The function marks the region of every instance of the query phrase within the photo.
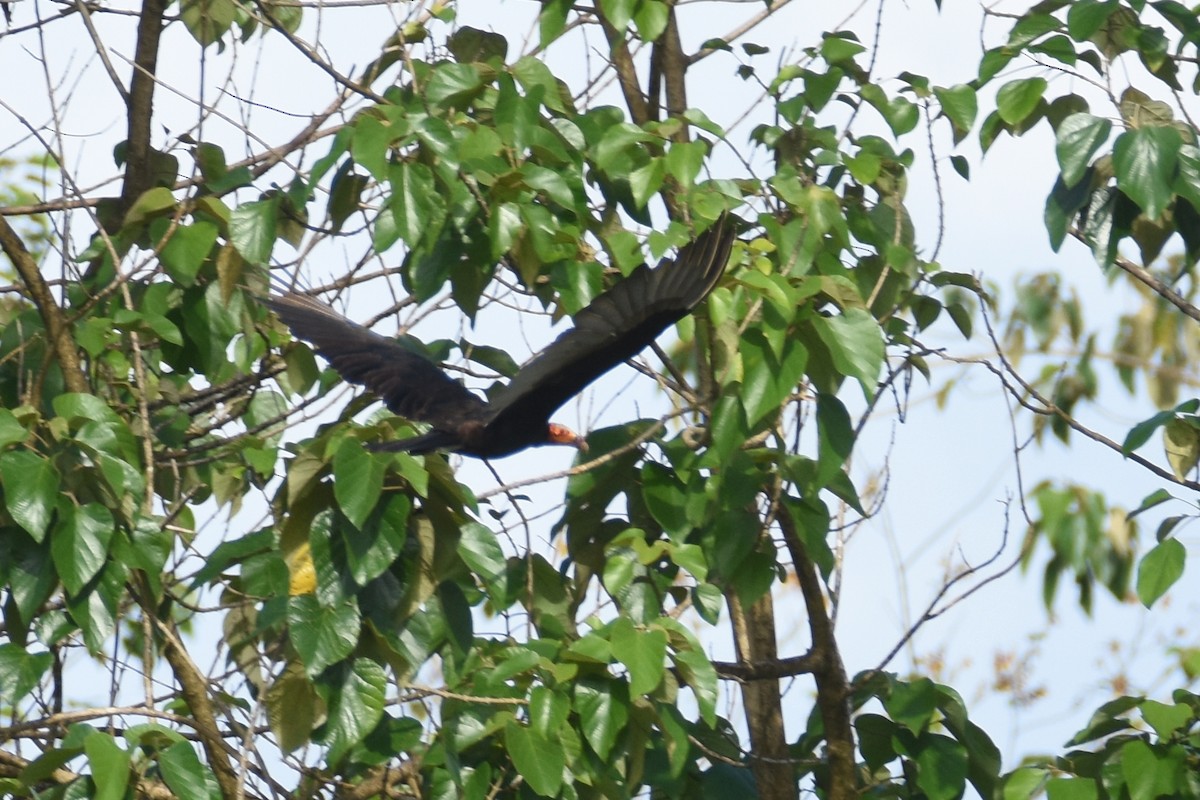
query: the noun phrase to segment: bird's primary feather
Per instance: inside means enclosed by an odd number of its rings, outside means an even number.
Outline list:
[[[689,313],[715,286],[726,266],[734,237],[733,227],[725,215],[707,231],[680,250],[675,259],[662,259],[654,270],[644,265],[600,295],[574,317],[574,326],[526,364],[489,404],[446,375],[437,365],[392,340],[371,332],[308,297],[290,292],[265,298],[264,302],[300,337],[310,342],[345,380],[365,386],[380,396],[391,411],[407,418],[431,424],[432,430],[416,438],[381,445],[385,449],[421,453],[445,449],[483,457],[506,455],[529,446],[549,443],[548,418],[555,410],[605,372],[638,353],[667,327]]]

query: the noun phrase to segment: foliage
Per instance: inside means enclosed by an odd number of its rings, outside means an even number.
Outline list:
[[[130,122],[114,155],[121,191],[107,197],[64,169],[65,198],[2,196],[15,217],[49,213],[72,225],[0,224],[16,297],[0,332],[0,588],[0,697],[13,722],[0,730],[0,789],[25,796],[654,796],[988,797],[1197,797],[1196,696],[1180,687],[1171,704],[1127,696],[1106,704],[1063,754],[1003,773],[1000,752],[951,685],[881,667],[848,678],[834,627],[841,542],[878,513],[885,497],[849,469],[866,426],[889,404],[903,414],[911,382],[967,339],[988,339],[998,354],[988,361],[1036,437],[1093,438],[1164,484],[1129,513],[1083,485],[1030,487],[1023,564],[1040,567],[1048,607],[1066,575],[1089,612],[1097,586],[1154,607],[1183,575],[1186,551],[1176,535],[1188,512],[1165,518],[1153,547],[1139,553],[1137,518],[1199,487],[1200,423],[1177,370],[1195,349],[1192,275],[1200,247],[1200,151],[1190,118],[1163,98],[1187,92],[1200,23],[1179,3],[1042,2],[1017,17],[970,81],[945,85],[915,73],[876,74],[871,47],[853,30],[796,32],[804,46],[775,61],[744,33],[684,50],[678,21],[690,8],[657,0],[603,0],[591,11],[551,0],[537,11],[537,42],[524,52],[450,3],[411,4],[386,36],[360,27],[355,72],[305,40],[321,31],[297,5],[186,2],[141,7],[136,70],[119,93]],[[257,301],[311,253],[361,252],[320,298],[405,296],[384,312],[445,307],[473,322],[507,303],[525,316],[569,317],[618,276],[682,244],[729,209],[743,221],[727,276],[651,373],[673,405],[595,429],[550,511],[510,486],[485,494],[459,480],[453,458],[373,452],[370,442],[409,435],[408,423],[340,400],[338,380]],[[1073,236],[1147,304],[1114,334],[1115,372],[1131,393],[1144,375],[1162,412],[1127,431],[1098,432],[1084,414],[1099,398],[1097,334],[1055,274],[1027,281],[1009,311],[974,276],[921,247],[907,188],[933,140],[964,179],[971,165],[956,149],[975,134],[985,150],[1045,123],[1053,130],[1059,173],[1045,203],[1045,226],[1056,250]],[[330,105],[301,130],[253,149],[252,125],[223,141],[206,114],[168,124],[151,113],[161,26],[186,30],[195,60],[255,42],[299,52],[336,83]],[[693,67],[712,65],[761,92],[769,111],[746,136],[687,93]],[[514,372],[509,342],[478,345],[461,336],[411,345],[484,381]],[[554,74],[548,58],[579,45],[578,29],[604,36],[607,62],[577,86]],[[791,592],[807,613],[808,651],[781,658],[775,605]],[[64,667],[97,669],[92,658],[112,666],[111,698],[69,697]],[[801,677],[814,692],[803,731],[785,735],[780,683]],[[1008,570],[997,556],[948,580],[968,594]],[[714,660],[706,643],[715,631],[738,642],[736,661]],[[1084,83],[1129,84],[1094,97],[1052,77],[1064,71]],[[641,85],[635,52],[646,47],[651,77]],[[619,89],[600,101],[592,90],[614,75]],[[44,163],[73,164],[50,140]],[[1176,233],[1184,251],[1154,266]],[[1161,459],[1143,447],[1161,433],[1167,449]],[[916,627],[951,607],[933,604]],[[1066,341],[1072,363],[1052,359]]]

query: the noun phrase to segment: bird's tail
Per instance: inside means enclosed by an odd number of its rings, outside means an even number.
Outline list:
[[[419,436],[391,441],[368,443],[367,448],[374,451],[387,452],[405,452],[415,455],[425,454],[439,450],[452,448],[457,443],[457,439],[452,435],[442,431],[433,430]]]

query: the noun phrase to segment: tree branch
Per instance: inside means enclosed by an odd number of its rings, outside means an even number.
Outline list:
[[[119,205],[118,225],[140,195],[152,186],[158,160],[151,157],[150,143],[157,60],[167,0],[144,0],[139,21],[134,63],[127,104],[127,127],[126,172]]]
[[[810,654],[766,661],[713,662],[714,669],[721,677],[742,682],[748,682],[764,680],[777,680],[812,673],[816,667],[816,662]]]
[[[632,119],[638,126],[652,121],[650,107],[640,86],[631,54],[624,36],[613,27],[597,7],[597,15],[610,47],[610,58],[617,75],[620,86]]]
[[[1117,255],[1114,260],[1114,264],[1133,278],[1175,306],[1186,315],[1195,320],[1200,321],[1200,310],[1172,288],[1153,275],[1150,271],[1122,256]],[[1082,231],[1075,226],[1071,231],[1072,236],[1086,245],[1088,243]]]
[[[62,312],[56,301],[37,264],[19,236],[4,217],[0,217],[0,247],[12,262],[23,282],[43,321],[51,349],[58,361],[68,390],[72,392],[87,393],[89,389],[80,365],[79,356],[70,332],[64,322]]]
[[[794,800],[798,795],[798,789],[790,759],[782,717],[782,699],[778,679],[742,683],[742,696],[746,711],[748,733],[750,738],[751,765],[759,795],[764,800]],[[726,594],[739,662],[747,664],[772,663],[778,662],[773,600],[770,591],[766,592],[747,608],[743,605],[735,587],[728,587]]]
[[[809,557],[790,514],[782,513],[777,518],[794,565],[808,615],[812,645],[809,655],[813,661],[813,673],[817,688],[817,702],[824,725],[829,767],[829,784],[826,796],[830,800],[851,800],[857,798],[853,732],[849,704],[849,684],[841,658],[816,567]]]
[[[163,638],[163,653],[179,683],[181,694],[193,716],[194,725],[206,754],[206,759],[213,771],[224,800],[234,800],[241,797],[241,785],[228,757],[227,746],[218,727],[206,680],[185,649],[172,622],[155,613],[153,595],[144,576],[139,576],[135,584],[139,602],[144,613],[151,617]]]

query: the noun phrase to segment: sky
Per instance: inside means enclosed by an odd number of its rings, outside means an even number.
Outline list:
[[[846,543],[838,620],[839,639],[849,673],[877,666],[939,590],[946,574],[989,557],[1008,538],[1000,563],[1012,561],[1026,528],[1015,500],[1022,482],[1026,489],[1045,479],[1088,484],[1107,492],[1111,503],[1130,509],[1157,486],[1144,472],[1108,451],[1081,443],[1024,449],[1017,464],[1013,445],[1027,436],[1029,417],[1010,423],[1010,404],[993,378],[982,368],[936,365],[932,385],[914,382],[903,424],[885,403],[855,455],[851,471],[861,487],[888,468],[889,494],[885,509]],[[1044,553],[1028,576],[1016,571],[985,587],[924,627],[888,666],[904,674],[916,663],[963,691],[974,719],[995,737],[1011,769],[1024,754],[1056,751],[1110,694],[1109,678],[1125,671],[1134,691],[1159,692],[1168,687],[1162,653],[1197,609],[1200,598],[1188,576],[1172,593],[1168,613],[1149,616],[1138,605],[1099,596],[1091,619],[1080,612],[1066,583],[1051,614],[1042,606],[1039,569]],[[936,202],[939,191],[928,168],[914,169],[908,201],[925,255],[933,251],[940,215],[946,232],[937,259],[949,270],[981,274],[1011,300],[1013,282],[1040,270],[1059,270],[1083,298],[1090,323],[1112,322],[1133,303],[1130,292],[1112,289],[1083,246],[1070,242],[1052,253],[1041,221],[1043,200],[1055,174],[1052,141],[1045,128],[1020,140],[1001,139],[984,158],[972,137],[952,151],[944,125],[935,127],[943,207]],[[739,63],[752,63],[766,76],[796,48],[819,42],[820,31],[846,27],[879,49],[875,73],[889,77],[907,69],[946,86],[974,78],[982,35],[992,45],[1001,39],[1006,21],[983,22],[979,3],[919,1],[885,4],[876,42],[876,4],[797,2],[741,40],[769,46],[770,52],[750,60],[740,49],[708,58],[692,77],[690,100],[723,125],[747,116],[729,136],[745,152],[748,133],[767,109],[734,73]],[[332,97],[334,83],[276,35],[210,55],[198,66],[187,33],[175,25],[167,31],[157,108],[156,144],[175,138],[194,120],[197,94],[233,120],[207,119],[202,137],[225,143],[231,160],[263,148],[236,133],[247,125],[268,143],[288,137]],[[51,119],[48,101],[53,96],[69,109],[61,121],[68,166],[87,188],[113,178],[111,147],[120,137],[124,116],[81,26],[69,18],[46,27],[52,42],[44,68],[29,36],[0,38],[0,74],[30,76],[7,86],[0,102],[0,155],[10,157],[35,150],[23,119],[38,129]],[[361,68],[410,5],[307,12],[301,37],[319,40],[335,64]],[[582,430],[632,418],[664,404],[649,381],[622,367],[560,413],[558,420]],[[488,311],[466,332],[457,316],[442,315],[423,320],[411,333],[427,340],[460,335],[530,353],[557,333],[523,321],[516,337],[510,321]],[[536,43],[532,1],[468,0],[457,5],[459,23],[503,33],[510,41],[510,60]],[[734,27],[762,7],[761,2],[685,5],[682,25],[685,49]],[[1033,653],[1028,685],[1045,689],[1046,697],[1024,707],[988,690],[997,658]],[[1130,399],[1105,374],[1106,407],[1091,418],[1119,439],[1127,428],[1154,412],[1143,399]],[[602,42],[554,45],[545,58],[555,73],[569,81],[602,62]],[[323,247],[299,268],[311,283],[341,275],[361,254],[361,243]],[[561,470],[571,465],[568,451],[535,450],[499,462],[506,481]],[[128,17],[100,15],[96,23],[118,73],[126,76],[132,47]],[[779,645],[782,656],[801,653],[806,643],[800,599],[783,597],[779,609],[794,603],[794,632]],[[790,687],[788,729],[797,733],[810,702],[806,683]],[[496,483],[483,466],[464,461],[459,479],[483,493]],[[23,0],[15,9],[15,25],[58,9],[40,0]],[[945,333],[943,343],[962,356],[984,356],[989,348],[980,336],[966,344]],[[535,507],[562,499],[560,482],[526,489]],[[945,158],[954,151],[968,156],[973,168],[969,184],[954,174]],[[349,315],[366,319],[380,307],[379,298],[352,296]],[[714,636],[707,641],[715,658],[730,658],[730,642]],[[945,408],[936,401],[936,391],[952,378],[959,382]],[[714,169],[741,170],[731,152],[719,152]],[[926,164],[928,144],[919,136],[906,141]],[[303,156],[307,165],[326,152],[321,142]],[[233,524],[248,528],[257,521],[248,509]],[[296,257],[282,244],[275,255],[284,260]]]

